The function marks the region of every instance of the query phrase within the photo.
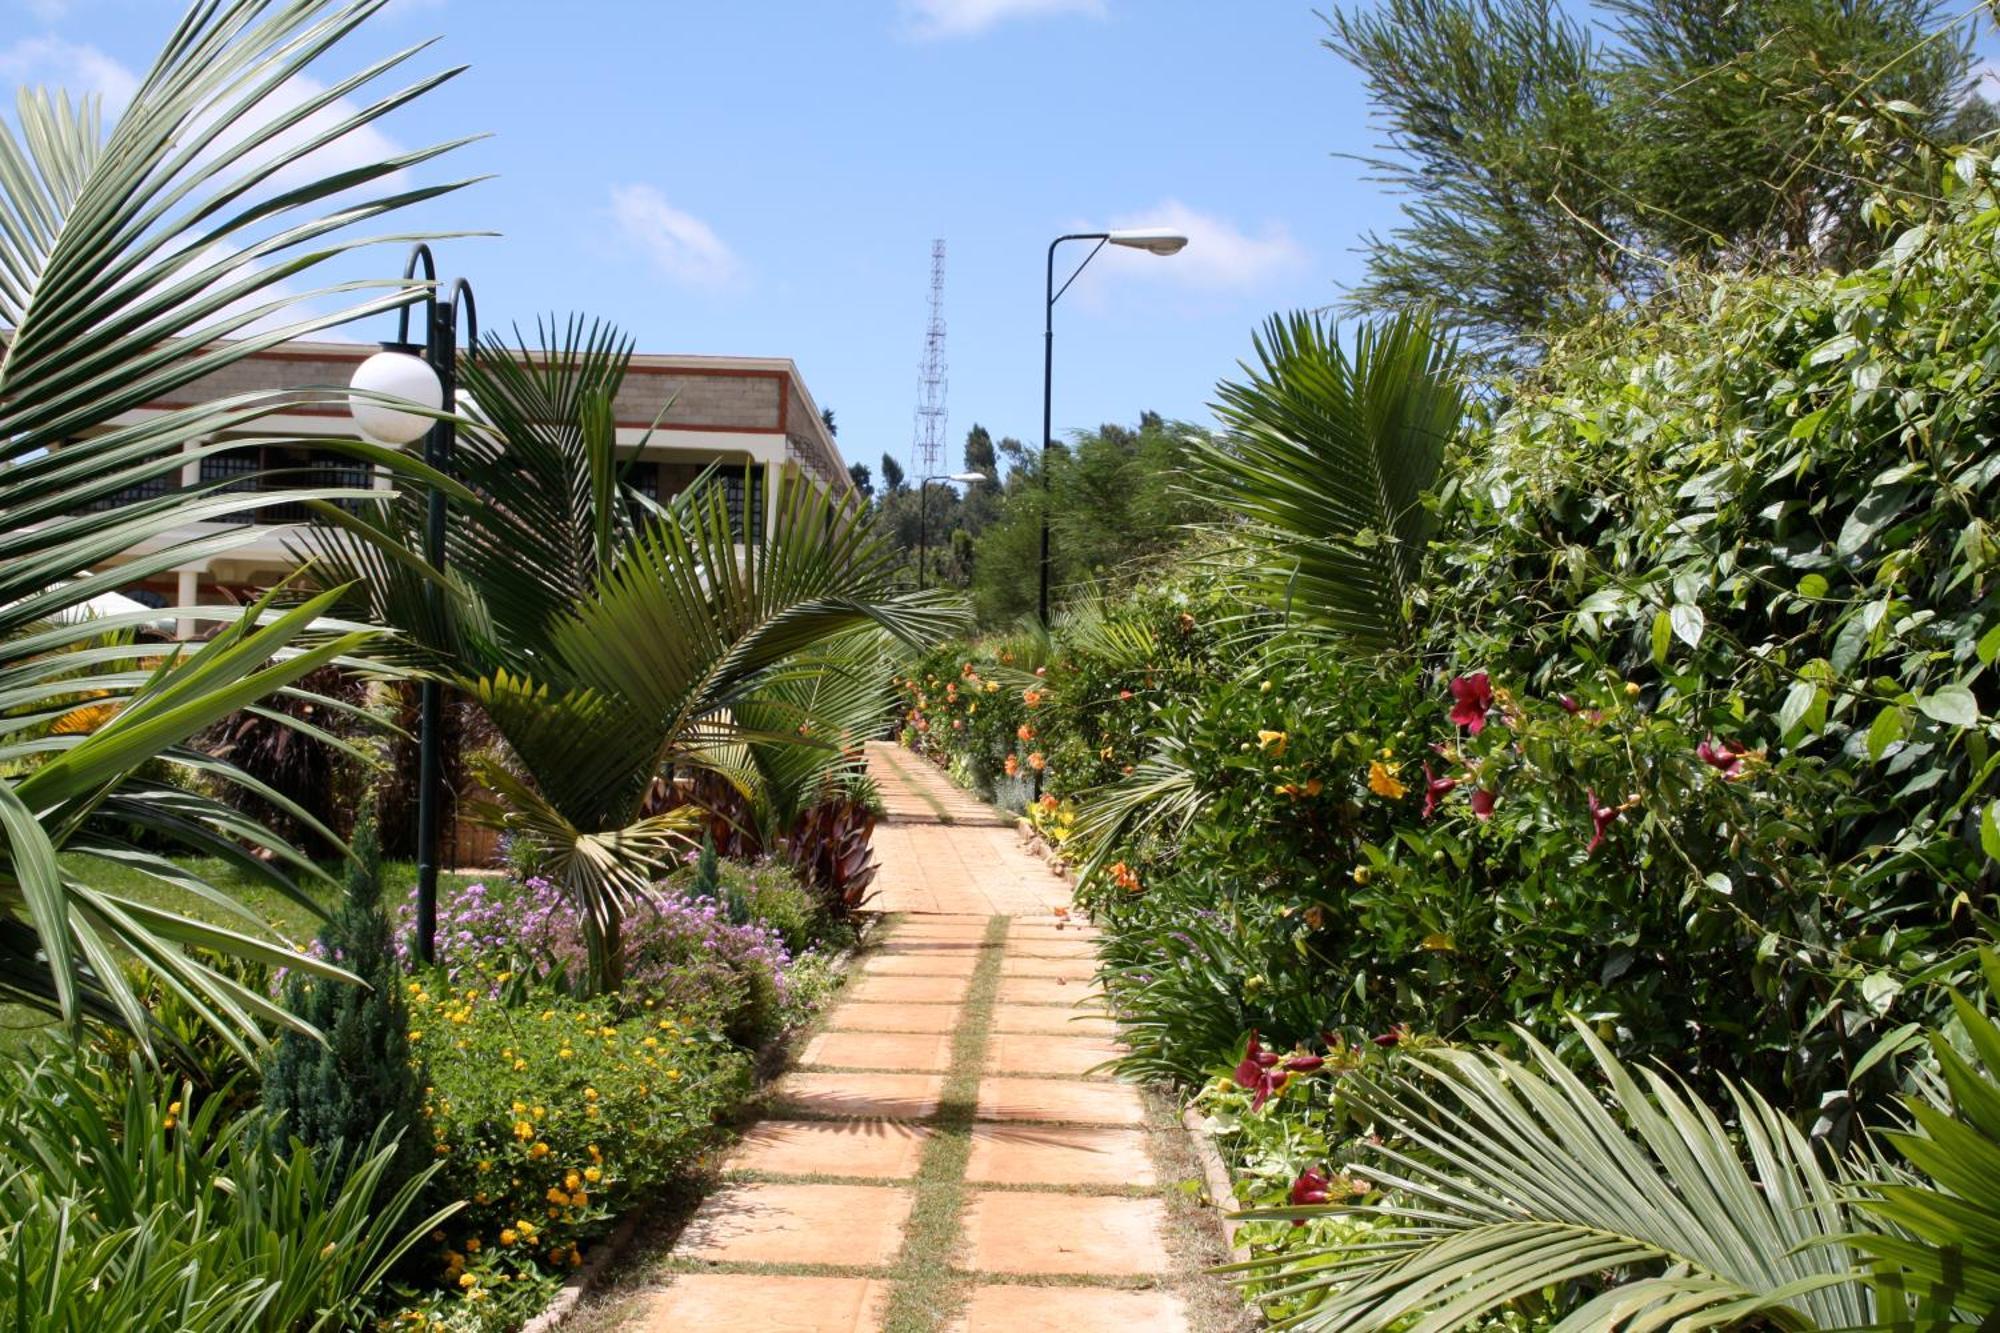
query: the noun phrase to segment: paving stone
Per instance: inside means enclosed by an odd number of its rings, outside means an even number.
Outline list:
[[[971,1271],[989,1273],[1131,1277],[1163,1275],[1170,1266],[1162,1235],[1167,1212],[1161,1200],[1081,1196],[1056,1193],[974,1191],[970,1197],[964,1218],[966,1262]]]
[[[673,1251],[677,1258],[740,1263],[792,1263],[873,1267],[891,1264],[899,1251],[914,1196],[912,1190],[889,1186],[757,1182],[728,1184],[702,1203]],[[737,1319],[720,1327],[759,1327],[754,1320]],[[686,1327],[705,1327],[695,1321]]]
[[[877,957],[967,957],[977,959],[983,956],[988,947],[979,941],[939,939],[933,940],[892,937],[873,947]]]
[[[1185,1305],[1178,1296],[1159,1291],[1130,1291],[1106,1288],[1011,1285],[982,1285],[974,1288],[961,1319],[953,1325],[954,1333],[1050,1333],[1054,1330],[1077,1331],[1144,1330],[1148,1333],[1187,1333],[1189,1326]]]
[[[765,1120],[749,1130],[725,1163],[727,1169],[793,1175],[827,1175],[884,1178],[913,1178],[930,1133],[925,1128],[883,1120],[836,1122]]]
[[[1097,959],[1099,948],[1093,941],[1058,938],[1010,938],[1003,945],[1006,958]]]
[[[1085,1124],[1136,1125],[1144,1124],[1144,1105],[1136,1089],[1124,1084],[1058,1079],[987,1077],[978,1086],[976,1118],[987,1121],[1046,1121]]]
[[[1001,980],[997,996],[998,1003],[1005,1004],[1087,1005],[1102,998],[1102,990],[1086,982],[1037,977],[1010,977]]]
[[[980,963],[977,954],[950,956],[930,954],[917,956],[895,955],[869,957],[861,966],[862,977],[887,976],[969,978]]]
[[[1094,959],[1067,959],[1017,955],[1004,954],[1000,966],[1000,977],[1005,978],[1029,978],[1056,979],[1074,982],[1089,982],[1096,974],[1098,965]]]
[[[975,1185],[1036,1185],[1091,1188],[1152,1187],[1159,1181],[1148,1150],[1146,1132],[1137,1129],[1090,1126],[980,1124],[972,1126],[966,1180]]]
[[[846,1001],[835,1008],[826,1021],[831,1030],[903,1033],[952,1033],[959,1027],[963,1014],[961,1006]]]
[[[832,1031],[819,1034],[806,1046],[799,1061],[800,1065],[928,1073],[945,1073],[950,1067],[954,1038],[949,1034],[908,1034]],[[1061,1073],[1067,1070],[1050,1069],[1033,1072]]]
[[[985,924],[941,922],[901,924],[891,928],[879,937],[887,941],[913,941],[952,943],[979,945],[986,941],[988,930]]]
[[[936,1114],[943,1087],[943,1077],[932,1074],[797,1072],[787,1075],[775,1089],[778,1102],[795,1113],[828,1116],[917,1120]]]
[[[778,1333],[876,1333],[888,1295],[888,1284],[879,1279],[728,1274],[685,1274],[677,1277],[670,1289],[646,1297],[633,1320],[620,1326],[641,1333],[685,1333],[689,1330],[755,1329]]]
[[[969,977],[878,977],[861,977],[847,991],[849,1002],[907,1004],[960,1004],[969,990]]]
[[[1058,1006],[1036,1005],[1001,1005],[994,1008],[991,1029],[995,1033],[1035,1034],[1108,1037],[1116,1035],[1117,1029],[1114,1021],[1104,1014]]]
[[[1125,1052],[1117,1042],[1100,1037],[1080,1037],[1034,1034],[993,1033],[989,1035],[986,1054],[986,1071],[995,1074],[1077,1076],[1105,1076],[1095,1068]]]

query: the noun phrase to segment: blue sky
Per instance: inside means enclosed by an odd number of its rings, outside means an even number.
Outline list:
[[[1365,145],[1365,103],[1350,71],[1316,44],[1324,28],[1307,2],[1213,4],[1212,0],[576,0],[396,0],[346,60],[436,34],[442,39],[418,65],[470,64],[462,78],[388,121],[363,151],[480,131],[494,136],[445,160],[452,170],[497,176],[421,212],[423,225],[503,233],[442,247],[446,271],[470,276],[489,325],[575,308],[621,323],[647,351],[793,356],[817,399],[836,410],[844,453],[873,467],[886,449],[907,462],[912,442],[932,238],[946,239],[950,458],[971,423],[1031,440],[1040,429],[1042,265],[1047,241],[1063,231],[1159,221],[1187,227],[1194,241],[1178,258],[1104,252],[1057,308],[1057,430],[1134,419],[1142,409],[1201,419],[1215,381],[1247,353],[1250,330],[1273,309],[1329,303],[1355,267],[1354,238],[1393,209],[1334,150]],[[117,92],[147,63],[179,9],[178,0],[0,0],[0,83],[45,82]]]
[[[910,458],[932,238],[946,239],[950,457],[971,423],[1030,441],[1039,433],[1043,262],[1047,242],[1062,231],[1161,222],[1186,228],[1193,244],[1174,259],[1106,250],[1057,308],[1056,430],[1134,419],[1142,409],[1203,420],[1216,378],[1232,373],[1257,323],[1274,310],[1331,303],[1359,270],[1358,237],[1393,224],[1396,207],[1344,153],[1367,152],[1373,138],[1358,77],[1323,47],[1313,0],[870,0],[397,0],[335,63],[339,69],[431,35],[442,39],[413,68],[469,63],[467,73],[346,150],[363,156],[473,132],[492,134],[433,170],[496,177],[415,213],[413,225],[502,233],[441,246],[445,273],[470,276],[489,327],[579,309],[627,327],[644,351],[793,356],[818,401],[836,409],[844,454],[875,467],[883,451]],[[0,0],[0,84],[43,82],[101,90],[115,103],[169,30],[180,0]]]

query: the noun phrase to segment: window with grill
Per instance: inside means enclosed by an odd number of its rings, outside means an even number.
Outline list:
[[[717,465],[707,484],[721,486],[731,522],[733,536],[739,543],[745,540],[746,523],[750,542],[762,542],[765,499],[764,484],[765,468],[759,464],[747,468],[741,463],[723,462]],[[707,468],[705,464],[670,462],[652,464],[641,462],[634,465],[628,474],[628,481],[643,493],[656,500],[664,501],[682,493],[695,484]]]

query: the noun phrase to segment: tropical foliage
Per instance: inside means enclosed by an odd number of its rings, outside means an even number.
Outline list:
[[[872,664],[883,640],[921,648],[963,622],[951,597],[897,590],[889,553],[857,499],[832,494],[788,468],[762,538],[738,544],[745,515],[731,515],[721,486],[698,485],[662,505],[626,488],[611,403],[630,356],[630,342],[609,328],[573,320],[531,356],[493,339],[464,370],[481,417],[465,434],[455,467],[479,492],[451,524],[442,598],[422,551],[423,503],[408,493],[348,515],[333,510],[312,544],[339,579],[364,582],[371,616],[404,630],[426,661],[476,700],[505,741],[514,763],[486,763],[480,775],[503,799],[489,816],[539,849],[546,874],[570,894],[582,913],[592,985],[615,990],[621,981],[623,918],[694,827],[689,811],[657,808],[656,783],[680,768],[718,771],[747,791],[784,762],[743,748],[765,742],[850,749],[840,731],[877,696],[852,680],[854,643],[865,635]],[[785,774],[767,791],[804,791],[809,775]]]
[[[256,536],[252,527],[188,527],[257,507],[256,495],[202,484],[126,501],[225,446],[252,443],[275,398],[230,395],[119,426],[118,419],[268,346],[410,300],[408,284],[339,282],[295,292],[288,283],[370,243],[353,229],[454,185],[408,185],[401,175],[451,148],[445,143],[362,166],[330,170],[313,153],[427,92],[457,71],[427,76],[357,108],[341,98],[391,75],[416,53],[407,49],[295,98],[274,96],[381,7],[381,1],[242,0],[191,8],[115,123],[105,127],[97,102],[25,90],[13,126],[0,126],[0,324],[10,328],[0,360],[0,955],[0,994],[59,1014],[75,1033],[91,1018],[144,1032],[149,1019],[122,967],[135,957],[205,1019],[246,1043],[289,1020],[281,1007],[203,963],[188,947],[277,962],[284,957],[246,914],[240,929],[220,928],[98,888],[58,857],[67,851],[135,867],[225,907],[229,900],[160,854],[162,844],[222,856],[307,906],[314,867],[263,825],[164,776],[190,771],[255,793],[311,835],[328,836],[321,820],[231,763],[202,755],[186,743],[206,727],[366,647],[368,635],[325,628],[331,596],[286,609],[260,602],[203,645],[170,653],[131,641],[137,617],[91,618],[82,608],[110,588],[226,552]],[[412,470],[383,450],[335,442],[361,459]],[[330,313],[303,313],[302,302],[326,303]]]

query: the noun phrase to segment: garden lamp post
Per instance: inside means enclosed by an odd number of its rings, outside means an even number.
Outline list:
[[[466,317],[466,357],[477,356],[478,328],[473,291],[463,278],[455,281],[441,300],[435,260],[427,244],[413,247],[403,277],[411,280],[421,263],[425,278],[423,342],[412,343],[409,330],[410,304],[399,309],[398,338],[361,363],[350,381],[355,390],[401,398],[432,412],[456,413],[461,402],[457,392],[458,322],[461,309]],[[418,805],[418,869],[415,952],[425,964],[435,962],[439,825],[442,796],[442,683],[430,675],[420,685]],[[349,405],[361,433],[382,444],[405,447],[423,439],[425,463],[440,472],[448,471],[457,434],[451,416],[436,417],[407,411],[370,399],[356,398]],[[428,496],[423,558],[437,572],[445,567],[446,500],[442,491],[433,487]],[[434,581],[426,586],[426,607],[434,621],[441,612],[439,589]]]
[[[927,542],[927,487],[934,482],[973,483],[986,480],[985,473],[967,471],[955,474],[928,476],[921,479],[919,491],[920,526],[918,589],[922,590],[925,585],[925,561]]]
[[[1059,236],[1048,247],[1045,298],[1045,360],[1041,470],[1042,505],[1040,538],[1039,621],[1044,628],[1048,627],[1051,571],[1051,551],[1049,518],[1050,458],[1052,434],[1053,310],[1058,299],[1106,244],[1144,250],[1156,256],[1173,256],[1187,245],[1185,234],[1158,228],[1134,228],[1095,233],[1076,233]],[[1059,289],[1054,282],[1056,250],[1065,241],[1092,241],[1096,243]]]

